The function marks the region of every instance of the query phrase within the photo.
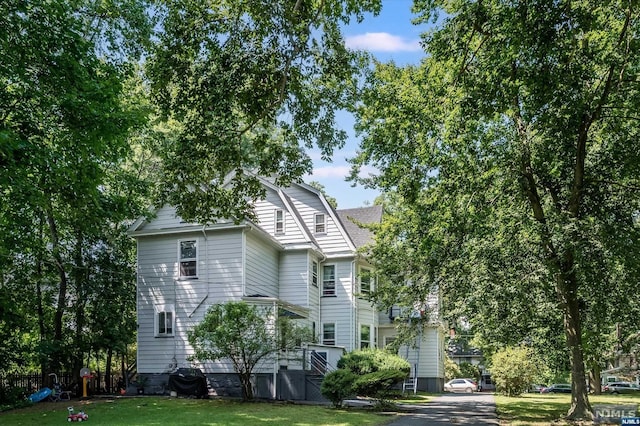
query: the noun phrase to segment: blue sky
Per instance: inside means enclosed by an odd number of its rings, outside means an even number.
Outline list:
[[[383,0],[383,7],[381,13],[375,17],[367,15],[362,23],[353,23],[344,29],[344,33],[347,46],[355,49],[366,50],[374,54],[377,59],[384,62],[393,61],[398,65],[417,64],[425,55],[419,44],[420,34],[425,31],[425,27],[413,25],[411,21],[413,17],[411,12],[412,0]],[[318,151],[312,151],[310,154],[314,162],[313,174],[304,178],[305,182],[316,181],[324,186],[328,194],[337,200],[339,209],[360,207],[373,202],[379,192],[359,186],[353,187],[345,179],[349,172],[350,166],[346,159],[354,157],[359,145],[353,130],[354,118],[346,112],[339,115],[338,125],[348,133],[349,138],[344,148],[336,151],[330,164],[321,160]]]

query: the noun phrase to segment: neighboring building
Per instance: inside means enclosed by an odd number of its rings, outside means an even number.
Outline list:
[[[184,222],[176,216],[175,209],[168,206],[159,209],[152,219],[140,218],[130,229],[130,235],[137,240],[138,262],[137,303],[138,313],[137,371],[151,379],[153,391],[162,391],[169,373],[180,367],[199,367],[207,376],[214,389],[221,394],[239,394],[231,365],[222,361],[200,364],[187,361],[193,350],[187,342],[187,331],[201,321],[210,304],[243,300],[247,303],[278,306],[281,313],[297,319],[312,329],[317,340],[304,345],[303,359],[299,364],[278,360],[263,364],[256,373],[256,396],[283,399],[316,399],[308,392],[289,388],[290,377],[322,373],[334,366],[344,352],[366,347],[383,347],[394,335],[394,328],[388,314],[379,312],[364,298],[376,285],[376,271],[357,250],[371,241],[371,234],[355,223],[380,223],[383,209],[379,206],[335,211],[319,191],[305,184],[293,184],[287,188],[276,187],[271,179],[261,179],[267,191],[266,197],[255,204],[256,222],[245,220],[237,224],[226,219],[211,225]],[[431,391],[443,390],[444,329],[435,321],[423,330],[418,348],[406,352],[412,365],[417,366],[418,388]]]
[[[449,339],[447,345],[447,354],[452,361],[459,365],[463,363],[467,363],[477,366],[480,371],[480,389],[488,391],[495,390],[495,385],[492,380],[490,372],[485,368],[484,357],[482,351],[470,345],[469,341],[472,336],[460,334],[456,334],[452,327],[449,332]]]

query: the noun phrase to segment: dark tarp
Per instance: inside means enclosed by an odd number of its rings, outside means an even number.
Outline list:
[[[168,383],[170,391],[174,391],[179,395],[193,396],[199,398],[208,398],[208,393],[207,380],[203,373],[199,369],[185,368],[180,368],[175,372],[170,374]]]

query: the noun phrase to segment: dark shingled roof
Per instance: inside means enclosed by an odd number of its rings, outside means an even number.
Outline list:
[[[336,210],[339,218],[348,234],[357,248],[373,242],[373,235],[371,231],[362,228],[356,223],[370,224],[377,223],[381,223],[382,217],[382,206],[378,205],[374,205],[374,206],[340,210]]]

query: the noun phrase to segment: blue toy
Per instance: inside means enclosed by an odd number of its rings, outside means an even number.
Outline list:
[[[44,387],[37,392],[29,396],[28,399],[32,402],[39,402],[47,398],[52,394],[52,390],[48,387]]]

